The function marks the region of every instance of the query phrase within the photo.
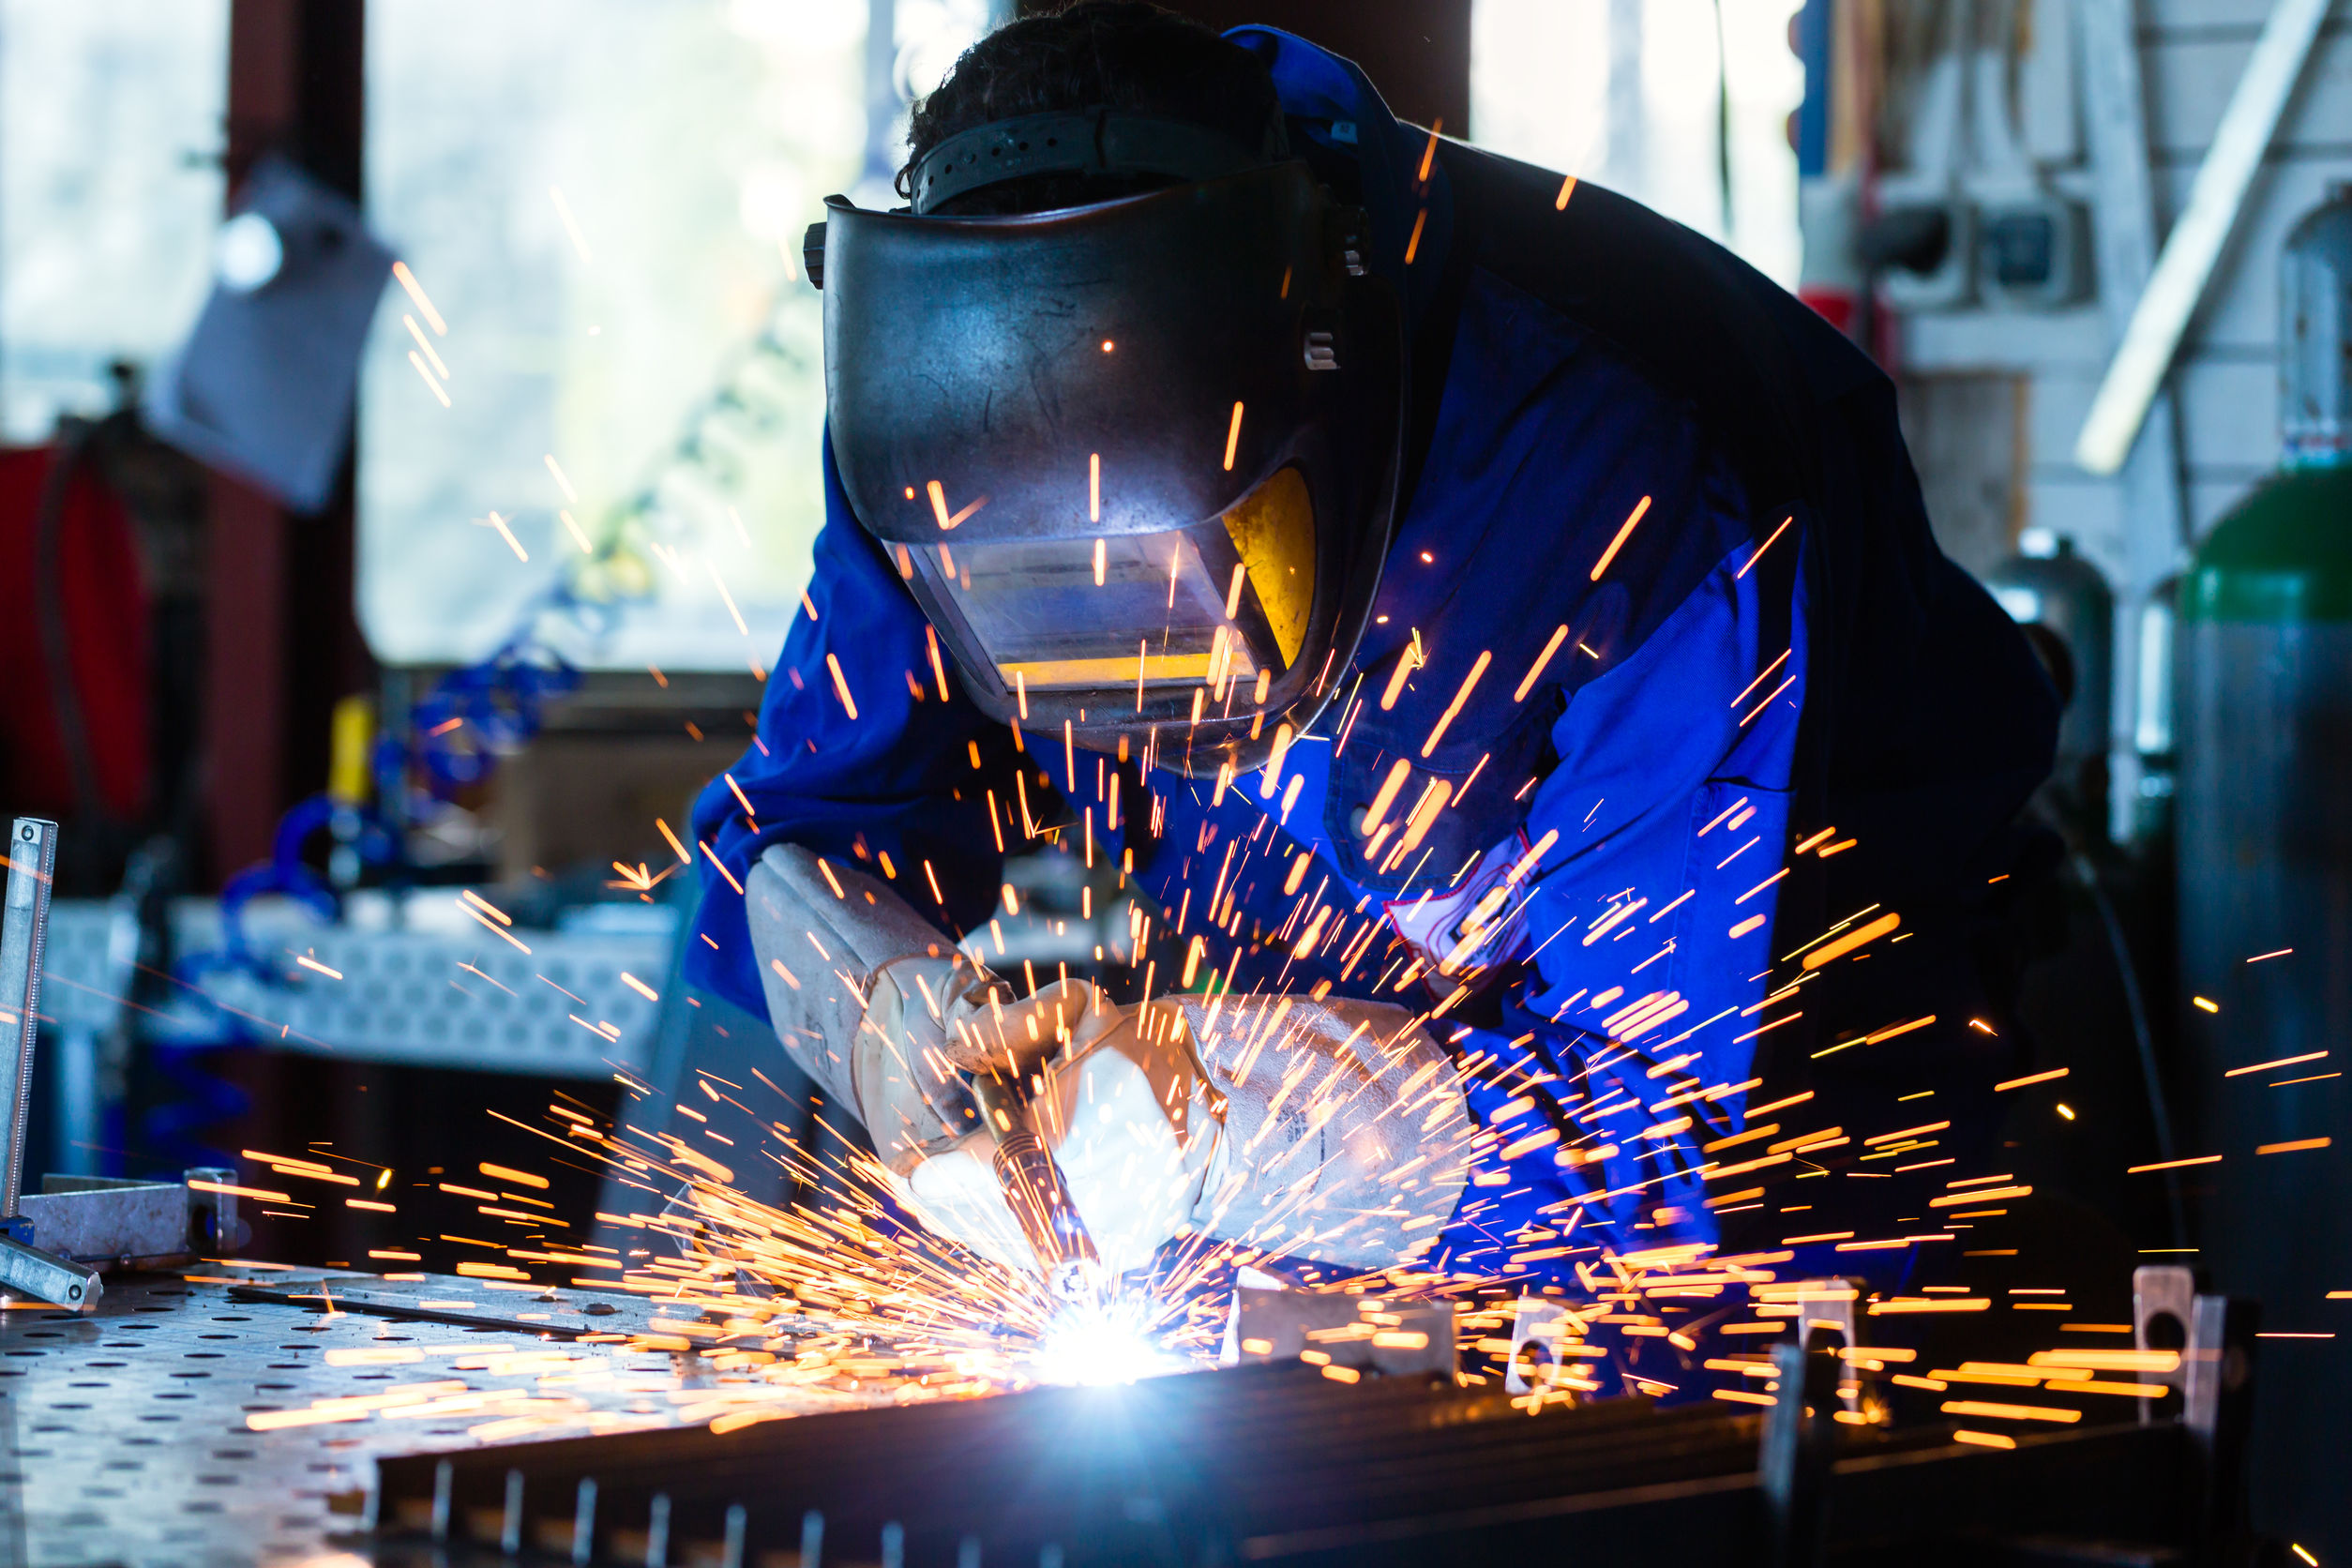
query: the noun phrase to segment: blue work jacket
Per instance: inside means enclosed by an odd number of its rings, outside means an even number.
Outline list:
[[[1738,1167],[1828,1172],[1836,1160],[1760,1141],[1711,1153],[1761,1105],[1788,1131],[1861,1146],[1927,1089],[1956,1104],[1988,1086],[2004,1046],[1970,954],[2016,851],[2006,825],[2050,764],[2058,702],[2014,626],[1933,544],[1883,375],[1827,324],[1723,249],[1612,193],[1448,143],[1395,120],[1356,68],[1286,34],[1250,27],[1229,35],[1267,59],[1299,150],[1370,219],[1372,258],[1408,301],[1412,395],[1406,488],[1371,626],[1325,716],[1266,777],[1130,776],[1113,825],[1110,761],[998,725],[932,674],[923,614],[882,550],[854,520],[826,451],[827,512],[807,599],[771,677],[756,745],[698,803],[704,897],[686,957],[688,979],[764,1012],[738,888],[765,844],[786,840],[864,861],[958,936],[988,921],[1005,845],[1049,822],[1072,850],[1128,859],[1199,984],[1375,997],[1422,1008],[1470,1075],[1479,1173],[1433,1259],[1485,1273],[1564,1271],[1577,1255],[1716,1242],[1723,1215],[1794,1206],[1745,1201]],[[1803,969],[1800,947],[1896,911],[1900,928],[1840,974]],[[1367,809],[1400,758],[1410,770],[1368,844]],[[1891,1221],[1924,1199],[1907,1186],[1869,1194]],[[839,662],[857,716],[841,702],[827,659]]]

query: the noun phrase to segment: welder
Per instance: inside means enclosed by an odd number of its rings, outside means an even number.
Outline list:
[[[860,1122],[906,1204],[936,1229],[1017,1265],[1038,1253],[994,1168],[1009,1137],[1042,1143],[1105,1270],[1136,1268],[1174,1238],[1211,1236],[1331,1268],[1426,1265],[1528,1276],[1588,1257],[1842,1232],[1916,1214],[1948,1170],[1809,1183],[1908,1117],[1960,1148],[2015,1046],[2005,1015],[2004,908],[2039,852],[2012,819],[2051,763],[2058,699],[2008,617],[1934,546],[1884,375],[1835,331],[1726,250],[1617,195],[1400,124],[1349,62],[1267,27],[1216,34],[1143,4],[1090,3],[1007,25],[974,46],[915,113],[895,212],[830,202],[809,269],[824,294],[828,512],[807,599],[770,680],[757,744],[698,804],[704,889],[687,976],[764,1016],[834,1109]],[[1122,1005],[1084,980],[999,972],[1003,857],[1051,841],[1123,884],[1148,912],[1150,1001]]]

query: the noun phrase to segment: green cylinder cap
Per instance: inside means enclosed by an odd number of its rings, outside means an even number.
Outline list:
[[[2201,545],[2182,587],[2180,613],[2184,621],[2262,623],[2352,621],[2352,464],[2288,470],[2265,480],[2219,523]]]

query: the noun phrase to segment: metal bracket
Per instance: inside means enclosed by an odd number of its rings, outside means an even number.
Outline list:
[[[1805,1568],[1821,1561],[1827,1525],[1827,1496],[1834,1459],[1835,1435],[1833,1397],[1844,1380],[1843,1363],[1834,1350],[1802,1344],[1774,1346],[1772,1354],[1779,1384],[1776,1401],[1767,1413],[1758,1451],[1757,1482],[1765,1500],[1770,1538],[1770,1561],[1777,1568]]]
[[[15,1241],[0,1238],[0,1294],[49,1303],[74,1311],[91,1311],[104,1291],[98,1272]]]
[[[2133,1344],[2138,1352],[2177,1350],[2177,1360],[2169,1370],[2144,1368],[2136,1373],[2140,1381],[2164,1384],[2179,1395],[2179,1420],[2189,1433],[2199,1457],[2200,1507],[2209,1539],[2233,1530],[2240,1513],[2242,1460],[2252,1412],[2252,1375],[2260,1304],[2196,1292],[2194,1272],[2181,1266],[2145,1266],[2133,1274]],[[2156,1420],[2152,1400],[2141,1400],[2140,1420],[2144,1425]]]
[[[1549,1342],[1564,1334],[1571,1319],[1565,1303],[1536,1297],[1520,1297],[1515,1305],[1510,1352],[1504,1374],[1504,1386],[1509,1393],[1521,1395],[1531,1391],[1524,1371],[1530,1342],[1535,1341],[1545,1365],[1558,1363]]]
[[[1846,1410],[1858,1412],[1862,1410],[1860,1369],[1850,1366],[1862,1344],[1861,1324],[1864,1318],[1860,1306],[1867,1288],[1863,1281],[1850,1277],[1830,1277],[1792,1283],[1790,1287],[1773,1287],[1775,1293],[1787,1290],[1801,1308],[1797,1319],[1798,1347],[1808,1354],[1814,1350],[1816,1336],[1836,1335],[1839,1346],[1826,1353],[1834,1361],[1848,1366],[1834,1387]]]
[[[46,1175],[38,1193],[25,1195],[20,1203],[45,1247],[57,1256],[101,1268],[136,1263],[153,1265],[207,1254],[225,1255],[240,1244],[244,1230],[236,1213],[235,1187],[238,1172],[225,1168],[190,1168],[179,1182]]]

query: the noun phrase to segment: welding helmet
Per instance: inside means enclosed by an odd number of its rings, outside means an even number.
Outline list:
[[[1394,289],[1363,268],[1362,212],[1337,204],[1304,163],[1191,125],[1100,110],[1000,121],[945,141],[912,167],[912,208],[877,213],[836,197],[807,255],[824,296],[824,354],[830,439],[846,498],[921,602],[973,699],[994,716],[1107,752],[1149,740],[1157,763],[1198,775],[1261,766],[1282,733],[1302,734],[1331,700],[1369,615],[1395,508],[1405,400],[1403,318]],[[1066,172],[1156,174],[1182,182],[1138,195],[1055,210],[977,217],[935,215],[954,196],[1003,180]]]

